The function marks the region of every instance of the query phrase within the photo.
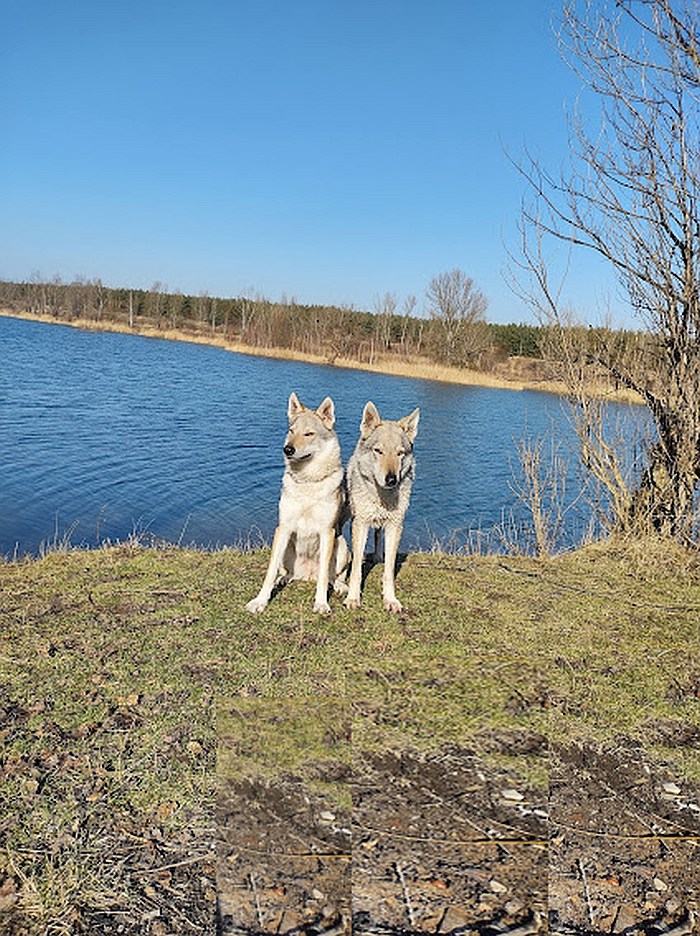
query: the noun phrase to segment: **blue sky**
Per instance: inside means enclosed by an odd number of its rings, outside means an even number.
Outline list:
[[[565,110],[574,106],[579,84],[559,58],[552,26],[559,8],[558,0],[401,0],[198,0],[194,2],[135,0],[10,0],[3,5],[3,54],[0,60],[0,104],[4,137],[0,150],[0,278],[24,279],[33,274],[98,277],[108,284],[147,288],[156,281],[186,292],[230,296],[244,293],[370,308],[383,293],[416,294],[420,311],[429,278],[442,271],[462,267],[490,298],[490,321],[526,321],[531,315],[505,284],[506,247],[517,247],[516,222],[525,188],[505,153],[518,157],[526,146],[554,170],[566,160]],[[595,267],[582,257],[569,282],[572,302],[593,321],[603,313],[608,290]]]

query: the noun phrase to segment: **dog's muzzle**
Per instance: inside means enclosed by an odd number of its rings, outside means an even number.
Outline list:
[[[385,487],[392,488],[397,487],[398,479],[395,473],[390,473],[385,476]]]
[[[303,454],[299,454],[294,446],[290,444],[288,444],[283,447],[284,456],[293,464],[304,462],[312,457],[313,452],[307,452]]]

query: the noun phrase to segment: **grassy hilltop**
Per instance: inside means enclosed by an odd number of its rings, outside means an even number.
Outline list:
[[[295,582],[276,597],[263,615],[251,619],[242,606],[258,589],[268,554],[115,547],[0,565],[1,652],[0,931],[13,933],[112,932],[110,920],[141,921],[126,932],[206,932],[216,897],[216,788],[229,774],[293,772],[321,760],[329,738],[352,737],[352,752],[468,750],[527,789],[547,791],[547,747],[583,742],[606,746],[630,739],[693,784],[700,781],[698,757],[700,676],[700,561],[680,548],[606,544],[550,560],[414,554],[406,557],[396,587],[407,611],[392,618],[381,609],[380,571],[369,572],[362,611],[350,613],[336,600],[328,618],[311,613],[313,585]],[[335,796],[332,779],[324,793]]]

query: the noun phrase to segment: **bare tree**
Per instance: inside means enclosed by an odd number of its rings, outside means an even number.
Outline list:
[[[100,278],[94,278],[90,284],[92,294],[91,298],[96,320],[101,321],[106,301],[106,289]]]
[[[404,298],[400,344],[401,348],[404,353],[406,352],[406,341],[408,329],[417,303],[416,295],[410,294]]]
[[[426,293],[431,317],[439,326],[438,333],[440,337],[439,356],[449,364],[461,365],[466,363],[483,347],[484,335],[485,313],[488,306],[488,299],[475,285],[474,280],[458,268],[435,276],[430,282]]]
[[[649,336],[634,349],[613,340],[582,343],[577,352],[569,352],[569,367],[585,363],[587,376],[603,374],[639,395],[652,418],[655,435],[647,447],[645,464],[634,490],[617,505],[619,524],[628,529],[647,529],[686,540],[692,533],[693,500],[700,472],[700,216],[700,128],[699,124],[700,62],[699,10],[696,0],[569,0],[564,7],[560,46],[563,55],[583,81],[591,107],[585,117],[579,112],[570,122],[571,169],[555,177],[532,158],[519,167],[532,185],[533,203],[523,209],[523,262],[533,279],[539,308],[553,327],[563,332],[565,314],[556,290],[550,289],[542,244],[550,237],[593,252],[606,261]],[[587,399],[579,387],[579,403]],[[605,456],[601,449],[589,457]]]
[[[251,333],[257,306],[257,301],[243,295],[240,300],[241,316],[241,338],[244,342],[251,343]],[[212,323],[212,329],[214,329],[214,323]]]
[[[397,307],[397,301],[395,295],[387,291],[383,297],[376,297],[374,304],[374,312],[378,319],[377,332],[382,346],[386,351],[391,347],[392,328],[393,322]]]
[[[151,287],[148,294],[153,317],[158,328],[162,328],[162,320],[165,310],[165,304],[167,296],[167,286],[160,281],[155,281]]]

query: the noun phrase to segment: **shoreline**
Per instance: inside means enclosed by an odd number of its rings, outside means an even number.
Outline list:
[[[98,321],[83,319],[64,321],[48,315],[0,309],[0,316],[74,328],[87,331],[123,334],[164,340],[185,342],[219,348],[232,353],[286,360],[414,379],[429,380],[442,383],[517,391],[528,390],[566,396],[565,384],[551,380],[530,380],[519,377],[511,379],[504,376],[448,366],[415,358],[396,359],[390,356],[379,355],[374,363],[339,357],[332,359],[320,355],[300,353],[291,349],[272,347],[261,348],[216,336],[199,335],[178,329],[159,329],[152,326],[129,326],[113,320]],[[638,402],[625,392],[609,393],[604,396],[619,402]]]

